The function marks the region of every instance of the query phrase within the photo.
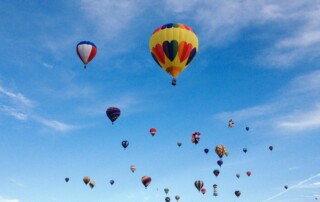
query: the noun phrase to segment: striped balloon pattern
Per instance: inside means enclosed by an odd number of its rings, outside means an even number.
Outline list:
[[[147,176],[143,176],[141,180],[146,189],[148,186],[151,182],[151,177]]]
[[[218,196],[218,192],[217,189],[218,185],[214,184],[213,187],[213,194],[214,196]]]
[[[89,41],[81,41],[81,42],[77,44],[76,49],[77,54],[84,64],[84,68],[86,68],[86,66],[95,56],[97,52],[97,48],[95,44]]]
[[[111,121],[113,125],[114,121],[116,121],[119,116],[120,116],[121,112],[119,108],[115,107],[110,107],[106,110],[106,114]]]
[[[196,180],[194,184],[195,186],[198,190],[199,191],[203,188],[204,184],[204,182],[200,180],[197,180],[197,182]]]
[[[175,23],[170,23],[161,26],[156,29],[151,36],[149,44],[150,51],[153,58],[157,64],[174,78],[177,78],[180,73],[190,64],[196,54],[198,50],[198,39],[196,35],[192,29],[188,26],[183,24]]]

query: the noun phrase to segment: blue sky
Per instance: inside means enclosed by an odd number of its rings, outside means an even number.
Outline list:
[[[0,202],[52,202],[118,201],[135,202],[164,201],[166,196],[163,189],[167,187],[172,201],[175,195],[180,195],[180,201],[196,202],[201,201],[302,202],[313,201],[320,193],[320,157],[319,153],[320,111],[320,1],[250,0],[239,1],[207,0],[182,0],[168,1],[128,0],[58,1],[1,1],[0,36],[2,40],[0,68],[0,151],[1,165]],[[199,40],[199,51],[191,65],[178,77],[177,87],[171,86],[171,79],[152,59],[148,45],[151,34],[158,26],[172,22],[179,22],[194,28]],[[85,70],[75,51],[76,44],[84,39],[94,42],[98,49],[97,55]],[[212,174],[213,170],[219,168],[216,163],[218,158],[214,151],[215,145],[224,144],[231,155],[225,157],[218,179]],[[111,106],[121,107],[121,117],[112,125],[105,115],[105,110]],[[205,195],[199,194],[194,185],[194,180],[203,180],[207,191]],[[83,184],[82,178],[87,175],[96,182],[96,187],[91,190]],[[201,131],[201,142],[196,146],[189,140],[194,131]],[[150,175],[153,182],[145,190],[140,180],[143,175]],[[213,198],[213,184],[218,184],[218,197]],[[123,139],[131,143],[125,151],[121,146]],[[153,137],[148,133],[151,127],[157,128],[157,134]],[[231,129],[227,127],[231,117],[237,125]],[[137,166],[136,172],[132,174],[129,167],[133,164]],[[238,199],[233,193],[239,189],[242,194]],[[249,170],[253,173],[249,178],[244,174]],[[115,180],[114,186],[108,185],[111,179]],[[268,150],[269,145],[275,146],[272,152]],[[241,152],[244,147],[248,148],[247,154]],[[176,142],[181,140],[182,146],[178,148]],[[71,178],[68,183],[63,182],[65,177]],[[209,153],[205,155],[204,148],[209,148]],[[250,132],[245,131],[246,126],[250,126]],[[236,173],[242,176],[237,180]],[[283,189],[288,184],[288,190]]]

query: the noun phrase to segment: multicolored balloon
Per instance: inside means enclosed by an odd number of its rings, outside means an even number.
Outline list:
[[[196,35],[192,29],[188,26],[182,24],[176,23],[170,23],[159,27],[155,30],[151,36],[149,44],[150,51],[153,58],[159,66],[173,77],[172,85],[176,85],[176,79],[181,72],[190,64],[196,54],[198,50],[198,39]]]
[[[122,140],[122,145],[125,150],[128,146],[129,144],[129,141],[125,140],[123,142]]]
[[[199,191],[202,189],[204,184],[203,181],[199,180],[197,180],[197,182],[196,180],[194,184],[195,186],[198,190]]]
[[[150,133],[153,137],[155,135],[157,130],[155,129],[157,128],[152,128],[150,129]]]
[[[106,114],[111,121],[113,125],[114,121],[116,121],[117,120],[121,113],[120,109],[116,107],[110,107],[106,110]]]
[[[218,196],[217,188],[218,186],[219,185],[215,184],[213,186],[213,194],[215,197]]]
[[[225,155],[226,156],[228,156],[228,153],[225,146],[221,145],[217,145],[219,146],[216,146],[215,151],[217,155],[221,158]]]
[[[192,136],[191,139],[192,143],[197,144],[199,143],[200,139],[200,137],[201,133],[199,132],[194,132],[193,134],[192,132]]]
[[[229,128],[233,128],[235,125],[234,121],[232,120],[234,119],[230,119],[228,125]]]
[[[151,182],[151,177],[147,176],[143,176],[141,179],[142,182],[146,189],[147,189],[148,186]]]
[[[97,48],[94,43],[87,41],[81,41],[81,42],[77,44],[76,49],[77,54],[84,64],[84,68],[86,68],[86,66],[95,56],[97,52]]]

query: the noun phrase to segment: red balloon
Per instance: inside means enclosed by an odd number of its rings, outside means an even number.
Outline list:
[[[156,133],[156,128],[151,128],[150,131],[150,133],[153,137]]]
[[[248,171],[245,173],[249,176],[252,174],[250,173],[252,172]]]

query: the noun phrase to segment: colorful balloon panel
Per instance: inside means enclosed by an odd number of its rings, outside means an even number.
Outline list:
[[[97,52],[97,48],[94,43],[87,41],[83,41],[79,43],[78,42],[76,49],[76,51],[79,57],[85,65],[89,63],[95,56]]]
[[[171,75],[175,78],[190,64],[196,54],[198,50],[198,39],[196,35],[193,30],[189,27],[185,25],[177,23],[169,23],[158,28],[154,31],[150,39],[149,46],[152,56],[156,62],[160,67]]]
[[[151,182],[151,178],[148,176],[143,176],[141,180],[143,184],[145,187],[146,189],[148,186]]]
[[[198,190],[199,191],[203,188],[204,182],[200,180],[197,180],[197,182],[196,180],[194,184],[195,186]]]

